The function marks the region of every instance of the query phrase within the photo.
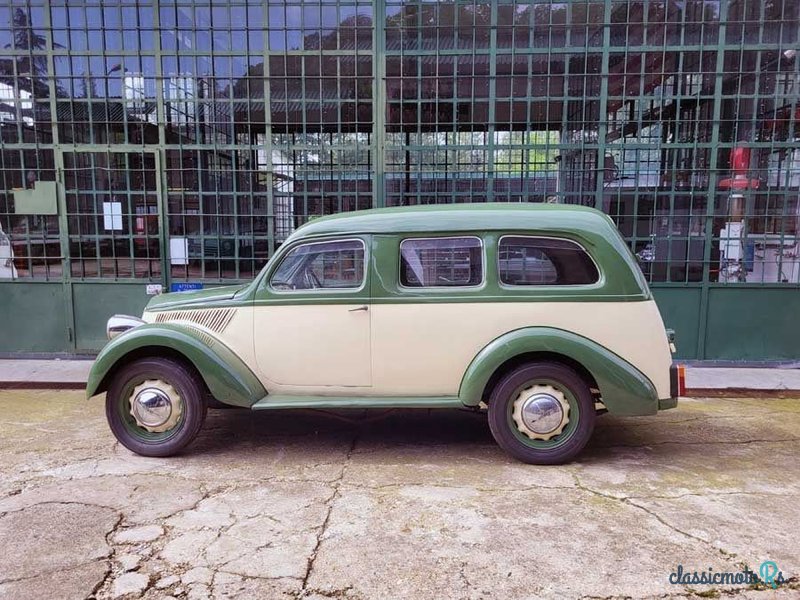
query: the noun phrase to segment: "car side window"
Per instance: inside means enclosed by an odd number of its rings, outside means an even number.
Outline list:
[[[405,287],[419,288],[424,287],[442,287],[475,286],[482,284],[483,274],[482,241],[476,237],[454,237],[450,238],[416,238],[403,240],[400,245],[400,284]]]
[[[270,279],[270,285],[273,289],[283,291],[304,291],[320,289],[354,289],[362,286],[364,278],[365,250],[363,240],[344,240],[340,241],[318,242],[303,244],[292,249],[284,258]]]
[[[498,250],[498,269],[501,284],[519,286],[550,285],[586,285],[596,283],[599,279],[599,273],[594,262],[584,249],[577,243],[564,239],[517,236],[505,236],[500,239]]]

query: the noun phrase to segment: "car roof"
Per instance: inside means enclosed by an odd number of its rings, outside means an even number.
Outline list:
[[[585,232],[600,233],[613,231],[613,223],[603,213],[592,208],[576,205],[529,203],[476,203],[470,204],[433,205],[396,207],[347,212],[314,219],[300,228],[290,237],[299,238],[342,234],[493,231],[501,230],[516,231],[524,230]]]

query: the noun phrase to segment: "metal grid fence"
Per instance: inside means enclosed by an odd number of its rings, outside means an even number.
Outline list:
[[[295,227],[316,215],[378,206],[493,201],[574,203],[598,207],[614,219],[652,283],[800,285],[800,4],[794,0],[621,0],[438,2],[386,0],[248,1],[0,0],[0,226],[11,243],[13,270],[0,261],[0,277],[23,280],[147,281],[234,281],[250,279]],[[36,213],[48,192],[58,196],[54,212]]]

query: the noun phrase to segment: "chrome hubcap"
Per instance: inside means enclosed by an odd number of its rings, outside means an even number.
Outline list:
[[[176,426],[182,414],[182,401],[176,390],[169,384],[161,380],[148,380],[133,389],[130,399],[130,413],[134,418],[138,426],[150,432],[167,432]]]
[[[521,391],[514,402],[512,417],[519,431],[531,439],[542,440],[549,440],[563,432],[564,428],[569,422],[569,404],[562,392],[552,386],[546,385],[535,385]]]

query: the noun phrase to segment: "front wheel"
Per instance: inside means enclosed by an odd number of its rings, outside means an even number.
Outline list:
[[[203,385],[186,365],[176,360],[165,358],[147,358],[135,361],[125,366],[114,377],[106,394],[106,416],[113,434],[122,445],[140,455],[152,457],[164,457],[176,454],[191,442],[199,432],[206,417],[207,407]]]
[[[498,444],[507,452],[519,460],[531,464],[562,464],[574,458],[587,444],[593,432],[596,414],[593,398],[589,386],[574,370],[562,364],[550,362],[536,362],[520,366],[503,377],[492,391],[489,402],[488,418],[491,431]]]

